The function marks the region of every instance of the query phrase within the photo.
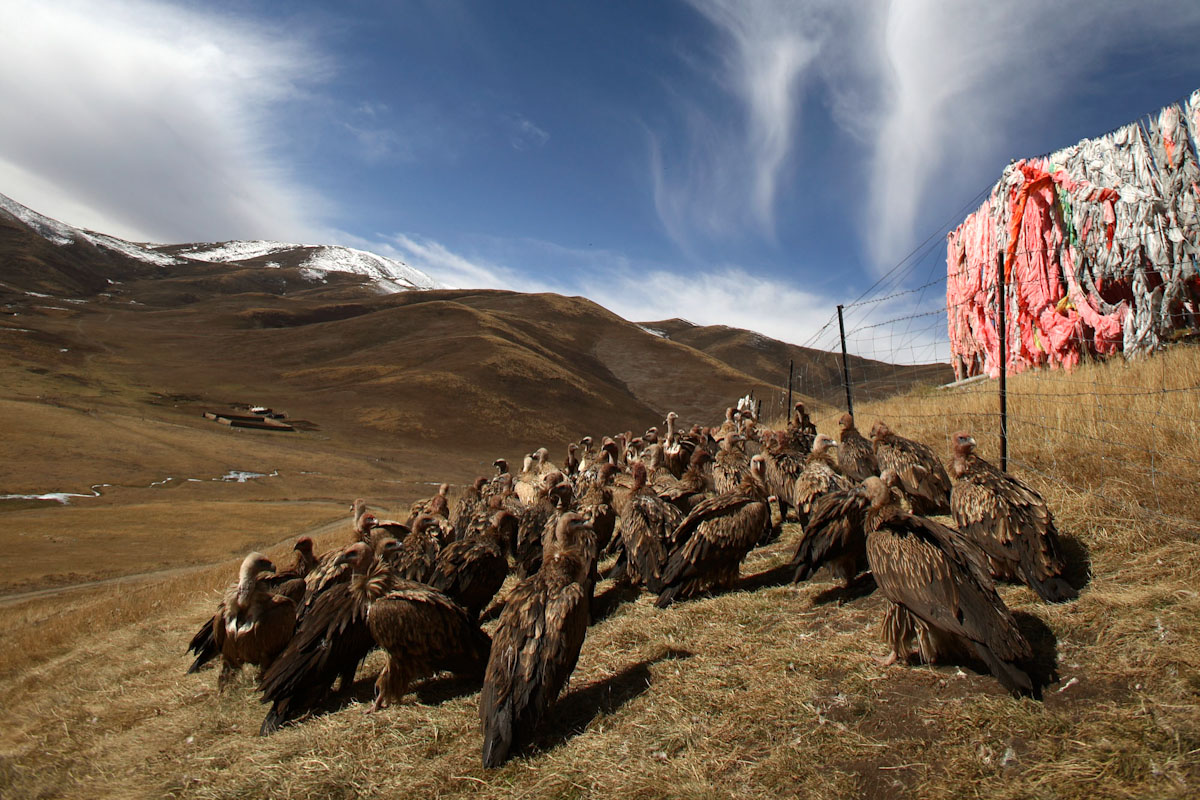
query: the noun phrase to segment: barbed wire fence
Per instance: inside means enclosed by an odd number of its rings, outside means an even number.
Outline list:
[[[955,381],[948,316],[957,306],[947,302],[948,273],[944,232],[925,241],[903,262],[858,297],[833,309],[825,324],[801,346],[821,355],[795,372],[791,386],[797,397],[818,400],[813,417],[821,431],[836,435],[839,416],[852,407],[864,436],[876,419],[883,419],[898,433],[927,442],[946,460],[951,433],[966,429],[976,437],[986,457],[1020,473],[1061,484],[1102,500],[1129,501],[1160,519],[1195,529],[1200,511],[1200,347],[1188,340],[1165,343],[1154,352],[1135,357],[1092,355],[1092,342],[1081,326],[1070,342],[1083,356],[1075,370],[1031,366],[1014,375],[1008,366],[1016,348],[1006,341],[1000,380],[981,375]],[[1012,285],[1001,304],[1004,281],[985,288],[988,320],[1011,334],[1017,324],[998,322],[1000,308],[1015,306]],[[1193,254],[1183,262],[1145,263],[1138,269],[1165,274],[1183,268],[1197,274],[1197,259]],[[1180,328],[1193,324],[1200,309],[1187,307],[1169,315]],[[1180,226],[1182,232],[1192,236],[1200,227],[1195,218]],[[1021,247],[1017,255],[1028,257],[1036,251]],[[779,417],[787,417],[782,391]]]

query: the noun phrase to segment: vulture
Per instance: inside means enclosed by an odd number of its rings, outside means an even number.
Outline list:
[[[254,575],[258,590],[291,598],[293,602],[293,616],[295,604],[301,601],[305,592],[305,577],[317,562],[313,554],[313,540],[308,537],[302,537],[295,543],[296,560],[293,569],[276,573],[273,566],[269,569],[270,575],[264,575],[260,572]],[[215,614],[195,634],[189,644],[189,652],[195,654],[195,659],[187,670],[188,674],[195,673],[220,653],[222,649],[217,640],[217,631],[230,609],[237,609],[237,604],[230,605],[230,597],[236,599],[238,590],[246,576],[246,560],[239,571],[239,582],[228,588]],[[224,674],[219,680],[219,688],[224,682]],[[261,664],[256,661],[243,661],[243,663]]]
[[[260,553],[252,552],[242,562],[237,583],[230,586],[212,619],[193,637],[189,650],[197,655],[187,673],[193,673],[218,654],[222,657],[222,666],[218,679],[218,691],[223,691],[229,680],[246,664],[257,665],[264,671],[287,645],[294,630],[297,600],[303,593],[303,580],[296,578],[277,580],[285,574],[276,575],[273,563]]]
[[[828,448],[837,448],[837,444],[831,437],[819,433],[814,439],[811,452],[807,458],[803,469],[797,479],[793,494],[797,518],[803,526],[807,526],[813,505],[820,496],[830,492],[848,490],[852,485],[840,472]]]
[[[433,535],[439,528],[438,518],[429,514],[420,514],[413,523],[412,531],[401,543],[391,560],[396,577],[400,579],[425,583],[432,573],[440,550],[439,540]]]
[[[619,502],[620,534],[626,561],[626,572],[635,584],[640,582],[657,595],[662,589],[662,576],[670,550],[671,537],[683,518],[682,512],[675,506],[658,496],[646,486],[647,473],[643,464],[635,464],[633,471],[633,488]]]
[[[664,465],[671,474],[678,478],[682,477],[687,468],[692,454],[696,448],[696,443],[692,439],[681,437],[675,427],[678,415],[673,411],[668,413],[666,421],[667,427],[664,449]]]
[[[538,572],[519,583],[509,594],[493,636],[479,707],[483,735],[482,764],[488,768],[500,766],[530,735],[573,671],[589,625],[596,551],[589,524],[577,512],[563,515]]]
[[[567,455],[564,461],[564,474],[569,477],[576,475],[580,469],[580,460],[577,455],[578,449],[578,445],[574,443],[569,443],[567,449]]]
[[[460,533],[466,530],[472,518],[478,510],[484,507],[485,501],[483,497],[484,488],[488,481],[486,477],[480,476],[467,488],[462,497],[458,499],[450,516],[450,522],[455,531]]]
[[[593,446],[594,440],[592,436],[584,436],[579,443],[582,449],[582,453],[580,456],[580,462],[579,471],[585,471],[593,467],[597,462],[597,453]]]
[[[881,470],[892,469],[900,481],[900,487],[909,499],[913,513],[920,515],[950,514],[951,483],[944,467],[932,450],[926,445],[894,434],[884,422],[878,420],[873,426],[870,433],[878,466]]]
[[[842,489],[836,489],[821,495],[813,502],[790,565],[794,569],[793,582],[804,581],[827,562],[834,577],[842,581],[844,588],[848,588],[855,577],[867,568],[865,521],[870,502],[860,484]]]
[[[722,435],[719,451],[713,458],[711,470],[714,490],[720,495],[735,490],[742,482],[744,475],[749,464],[749,459],[743,450],[734,445],[745,441],[745,437],[735,433]]]
[[[764,436],[764,453],[767,458],[766,484],[769,492],[778,499],[781,522],[789,517],[789,511],[796,507],[795,497],[796,483],[803,470],[809,450],[797,451],[791,447],[786,431],[767,432]]]
[[[592,524],[598,550],[602,553],[613,539],[617,518],[611,486],[612,477],[618,470],[614,465],[604,464],[597,470],[596,479],[578,497],[578,509]]]
[[[327,695],[335,680],[340,678],[340,690],[348,690],[358,667],[375,645],[366,617],[369,604],[392,590],[397,583],[387,557],[377,557],[370,547],[361,542],[350,545],[336,561],[350,567],[350,579],[330,585],[316,597],[286,647],[264,673],[260,685],[263,703],[272,703],[260,729],[260,735],[269,735],[285,722],[313,709]]]
[[[516,550],[514,554],[518,569],[518,576],[524,577],[536,571],[540,556],[542,532],[546,524],[555,513],[557,504],[554,494],[561,479],[561,473],[552,473],[541,483],[535,499],[519,516],[520,520]]]
[[[801,452],[810,452],[813,441],[817,434],[817,430],[810,417],[803,402],[797,401],[794,405],[793,414],[787,429],[788,442],[792,448]]]
[[[673,486],[658,491],[659,496],[676,506],[685,514],[693,507],[704,499],[711,486],[711,481],[706,467],[711,463],[712,457],[705,449],[696,448],[690,457],[687,469]]]
[[[1077,592],[1062,576],[1064,569],[1057,532],[1052,515],[1042,497],[1024,482],[1001,471],[975,453],[976,442],[968,432],[958,432],[952,437],[954,482],[949,500],[955,524],[987,554],[993,575],[1002,580],[1022,580],[1047,602],[1060,602],[1077,598]]]
[[[366,614],[367,624],[375,643],[387,652],[387,661],[376,681],[374,702],[364,713],[370,713],[401,700],[414,680],[445,671],[461,675],[482,677],[489,657],[491,640],[477,625],[477,615],[471,614],[441,592],[421,583],[399,580],[389,592],[368,602]]]
[[[985,565],[983,552],[961,534],[939,523],[901,510],[891,490],[879,478],[869,477],[862,488],[870,503],[867,518],[867,559],[876,582],[891,604],[884,618],[882,634],[891,651],[882,664],[886,666],[908,656],[914,636],[923,659],[929,663],[941,656],[959,652],[977,655],[1004,687],[1015,693],[1035,692],[1031,678],[1021,664],[1032,658],[1032,648],[1019,629],[1012,614],[998,594]]]
[[[848,413],[840,417],[839,424],[841,430],[838,449],[838,464],[841,472],[857,484],[868,477],[878,475],[879,469],[871,442],[862,436],[855,427],[852,415]]]
[[[711,586],[727,588],[736,580],[741,562],[749,551],[759,542],[770,523],[770,512],[765,484],[765,459],[760,453],[751,459],[750,467],[739,488],[699,503],[681,522],[672,536],[672,551],[663,572],[662,586],[656,605],[665,609],[676,599],[693,595]]]
[[[449,505],[448,498],[449,484],[441,483],[437,494],[429,498],[417,501],[412,504],[406,525],[411,528],[418,517],[422,515],[428,515],[441,517],[445,519],[449,519]]]
[[[456,602],[476,620],[502,586],[509,570],[507,555],[515,542],[518,520],[509,511],[498,511],[483,529],[453,543],[440,553],[428,584]]]

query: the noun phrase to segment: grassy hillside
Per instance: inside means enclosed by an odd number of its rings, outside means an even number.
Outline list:
[[[236,556],[207,568],[7,603],[0,618],[0,784],[5,798],[82,797],[294,798],[399,796],[494,797],[713,797],[1090,798],[1194,797],[1200,789],[1200,608],[1194,455],[1200,442],[1200,352],[1181,349],[1145,361],[1088,366],[1071,374],[1026,374],[1012,379],[1012,452],[1016,471],[1045,494],[1086,586],[1076,602],[1049,607],[1022,586],[1001,588],[1046,668],[1058,674],[1041,701],[1010,698],[992,678],[965,667],[878,667],[880,595],[844,598],[825,574],[793,587],[776,567],[787,560],[797,532],[789,525],[781,542],[750,555],[739,591],[657,610],[646,596],[615,605],[608,582],[599,586],[604,614],[589,631],[577,671],[531,753],[492,773],[481,770],[475,689],[449,679],[431,680],[402,705],[365,718],[359,714],[381,660],[373,655],[356,684],[358,702],[262,739],[254,735],[263,714],[248,675],[219,697],[213,672],[186,676],[185,644],[236,569]],[[995,386],[984,384],[951,391],[926,390],[857,409],[864,428],[877,416],[944,453],[950,432],[971,428],[987,458],[995,456]],[[347,523],[283,517],[265,503],[261,516],[239,518],[237,527],[262,530],[259,539],[312,533],[321,547],[347,540]],[[440,314],[486,313],[536,340],[538,323],[502,317],[503,295],[484,295],[488,304],[423,309],[425,325]],[[321,459],[342,454],[347,475],[379,468],[333,434]],[[91,516],[98,533],[118,538],[139,512],[134,506]],[[217,527],[226,508],[189,506],[189,528]],[[43,530],[70,531],[69,507],[44,509]],[[272,483],[241,484],[243,502],[267,499]],[[77,462],[107,457],[99,438],[90,450],[78,443]],[[344,332],[360,348],[370,346],[369,328]],[[224,439],[282,448],[268,435]],[[561,362],[529,345],[547,371]],[[424,478],[437,481],[443,474],[432,461]],[[833,408],[817,424],[832,433]],[[352,497],[340,483],[329,494]]]

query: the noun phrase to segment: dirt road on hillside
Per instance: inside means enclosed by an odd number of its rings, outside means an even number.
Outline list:
[[[18,604],[26,601],[52,597],[75,591],[134,583],[195,573],[221,565],[226,559],[215,562],[149,571],[29,591],[0,595],[0,608]],[[257,548],[265,550],[291,543],[304,536],[317,537],[348,526],[347,519],[344,515],[335,519],[289,535],[280,541],[260,546]]]

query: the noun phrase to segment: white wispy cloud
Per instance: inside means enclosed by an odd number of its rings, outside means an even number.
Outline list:
[[[503,117],[503,122],[508,132],[509,142],[512,148],[520,151],[544,147],[550,138],[550,134],[531,120],[519,114],[510,114]]]
[[[293,176],[275,146],[286,130],[277,115],[323,79],[328,67],[293,26],[286,34],[194,4],[176,5],[140,0],[10,0],[0,5],[0,178],[3,192],[50,215],[129,238],[168,241],[239,237],[303,238],[326,208],[321,198]]]

